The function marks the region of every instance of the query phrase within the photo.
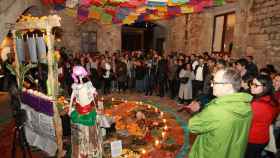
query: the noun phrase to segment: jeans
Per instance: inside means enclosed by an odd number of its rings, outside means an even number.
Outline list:
[[[255,144],[249,143],[248,142],[247,147],[245,154],[245,158],[261,158],[261,154],[265,147],[266,147],[267,143],[263,144]]]

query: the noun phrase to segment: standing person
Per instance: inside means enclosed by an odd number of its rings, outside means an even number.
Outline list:
[[[213,77],[214,70],[215,68],[216,62],[214,58],[210,58],[210,56],[207,61],[208,68],[208,72],[205,77],[203,85],[203,89],[202,94],[208,96],[206,97],[210,97],[211,98],[213,94],[213,90],[211,86],[211,81]]]
[[[207,64],[205,64],[205,62],[202,56],[200,56],[199,59],[199,63],[195,68],[194,70],[195,78],[193,82],[193,96],[196,97],[200,95],[202,93],[204,81],[207,74],[209,73],[208,70]]]
[[[280,74],[278,73],[276,74],[275,75],[273,79],[274,95],[274,97],[278,103],[279,105],[280,101]],[[280,146],[280,116],[279,113],[275,121],[275,128],[274,132],[276,141],[276,145],[278,149]]]
[[[2,90],[7,91],[8,91],[9,87],[13,84],[17,83],[16,78],[10,71],[11,70],[8,70],[7,66],[9,65],[13,65],[14,61],[13,56],[12,58],[12,53],[8,53],[7,55],[7,59],[3,62],[3,65],[2,70],[4,75],[3,79],[3,83]]]
[[[253,74],[247,70],[248,61],[246,59],[242,58],[236,61],[236,69],[238,70],[241,75],[241,77],[246,78],[251,75]]]
[[[188,158],[242,158],[245,152],[252,114],[250,106],[250,102],[253,98],[250,94],[238,92],[241,85],[241,77],[238,72],[232,69],[222,69],[215,73],[212,84],[213,88],[213,93],[217,98],[208,103],[206,108],[205,108],[199,113],[193,116],[189,121],[189,131],[198,135],[193,145]],[[187,107],[193,112],[199,111],[200,107],[198,104],[192,104]]]
[[[135,87],[138,92],[144,92],[145,87],[144,86],[145,69],[145,66],[142,60],[138,59],[139,60],[135,62],[135,78],[136,80]]]
[[[148,96],[148,95],[151,96],[153,92],[154,84],[155,71],[153,66],[152,59],[149,59],[146,61],[145,72],[146,70],[144,79],[145,81],[145,95]]]
[[[251,92],[254,96],[254,98],[251,104],[253,115],[248,141],[245,158],[261,158],[261,154],[265,147],[268,143],[270,138],[269,137],[269,127],[272,123],[272,122],[276,117],[278,113],[278,105],[276,101],[272,96],[273,89],[273,85],[271,80],[269,76],[260,75],[256,77],[255,77],[251,83]]]
[[[127,68],[127,73],[126,88],[128,89],[132,88],[132,63],[130,58],[128,54],[126,54],[125,57],[124,61],[127,67],[126,70]]]
[[[157,56],[159,57],[158,65],[157,69],[157,73],[159,89],[159,95],[160,97],[164,97],[165,89],[166,84],[167,80],[168,65],[167,60],[162,57],[162,55]]]
[[[4,76],[5,76],[4,72],[2,59],[0,57],[0,91],[2,91],[2,89],[4,82]]]
[[[120,93],[121,89],[124,93],[126,89],[125,83],[127,78],[127,64],[126,66],[125,61],[124,63],[122,58],[119,60],[117,60],[116,65],[116,75],[118,87],[118,90]]]
[[[104,74],[102,75],[104,83],[103,81],[103,92],[105,95],[110,93],[111,87],[111,79],[112,77],[111,66],[107,61],[104,65]]]
[[[95,99],[97,95],[96,89],[93,87],[91,82],[87,78],[88,74],[86,70],[81,66],[74,66],[72,76],[75,82],[72,86],[73,91],[71,95],[70,107],[69,113],[71,117],[71,122],[72,126],[71,133],[72,155],[71,157],[76,158],[81,158],[85,157],[90,158],[102,157],[102,135],[96,121],[97,112],[96,111],[96,104]],[[74,104],[74,107],[72,111],[72,104]]]
[[[249,73],[253,76],[256,76],[258,73],[258,68],[256,64],[255,65],[253,56],[247,56],[246,58],[248,62],[246,69],[247,69]]]
[[[179,69],[178,71],[179,67],[179,63],[178,62],[179,60],[173,58],[173,61],[172,59],[173,65],[172,63],[169,69],[170,70],[170,74],[168,75],[170,79],[170,89],[171,93],[170,97],[171,99],[175,99],[177,97],[178,93],[179,85],[178,87],[179,83],[180,85],[178,75]]]
[[[187,64],[184,64],[182,69],[180,70],[179,75],[180,84],[179,95],[178,94],[180,102],[183,103],[186,101],[190,101],[188,100],[192,99],[192,80],[194,79],[194,75],[191,68],[191,64],[189,63],[185,63]]]
[[[194,54],[193,53],[190,57],[191,62],[193,71],[195,69],[198,64],[199,66],[199,61],[198,63],[197,56]]]

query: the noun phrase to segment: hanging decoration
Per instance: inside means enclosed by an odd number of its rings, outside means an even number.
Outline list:
[[[225,0],[42,0],[44,5],[49,5],[53,6],[54,10],[64,10],[67,15],[75,17],[81,22],[84,22],[88,20],[95,20],[99,21],[103,24],[130,24],[136,22],[158,20],[164,19],[168,19],[185,14],[192,13],[202,12],[206,8],[210,7],[223,5],[225,2]]]

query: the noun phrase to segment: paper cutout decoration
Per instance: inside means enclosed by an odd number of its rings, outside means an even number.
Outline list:
[[[88,17],[89,13],[89,12],[88,8],[84,7],[85,6],[80,6],[78,9],[78,19],[83,22],[84,21],[86,21]]]
[[[200,12],[207,7],[222,5],[225,3],[224,0],[79,0],[66,0],[66,4],[64,0],[42,0],[44,5],[54,5],[55,10],[59,10],[64,9],[64,6],[68,7],[65,10],[66,14],[70,16],[77,16],[78,20],[82,22],[92,19],[100,21],[103,24],[128,24],[140,21],[147,21],[152,20],[167,19],[182,15],[184,14]],[[77,9],[77,11],[69,10],[69,8]]]
[[[65,4],[67,8],[74,8],[79,4],[79,0],[66,0],[66,3]]]

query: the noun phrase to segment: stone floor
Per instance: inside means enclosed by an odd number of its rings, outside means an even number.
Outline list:
[[[11,157],[10,153],[11,149],[12,139],[12,132],[13,125],[11,111],[9,105],[9,97],[7,93],[1,93],[0,91],[0,121],[2,120],[2,122],[0,122],[0,134],[1,138],[6,137],[0,141],[0,147],[3,150],[0,149],[0,153],[2,153],[2,156],[7,157]],[[144,94],[140,93],[132,92],[129,91],[125,92],[119,92],[121,93],[115,92],[106,96],[102,96],[106,99],[111,99],[113,96],[115,99],[138,100],[146,100],[161,104],[161,105],[169,107],[176,111],[180,108],[177,104],[175,100],[172,100],[168,97],[163,97],[161,98],[157,96],[144,96]],[[191,115],[186,112],[178,112],[179,116],[187,121],[190,116]],[[37,150],[32,152],[33,157],[38,157],[38,155],[40,155],[39,157],[46,157],[45,154]],[[17,153],[18,157],[20,157],[20,153],[18,151]],[[193,137],[191,137],[191,141],[193,141]],[[9,142],[8,144],[4,142]]]
[[[11,146],[13,138],[12,136],[14,125],[13,121],[12,120],[12,113],[10,109],[9,102],[9,98],[8,94],[4,92],[0,92],[0,135],[1,139],[0,144],[0,151],[1,155],[0,157],[11,157]],[[145,96],[145,95],[141,93],[126,91],[128,92],[119,92],[121,93],[115,92],[106,96],[102,96],[106,99],[111,99],[113,96],[115,99],[136,100],[134,101],[148,100],[162,105],[170,108],[176,111],[180,109],[180,105],[177,104],[175,100],[172,100],[168,97],[163,97],[161,98],[157,96]],[[46,154],[39,150],[33,148],[32,153],[32,157],[39,158],[47,158]],[[184,111],[182,112],[177,112],[178,116],[187,121],[190,117],[191,115]],[[196,136],[190,135],[189,140],[190,138],[190,145],[192,144]],[[19,148],[17,150],[17,158],[21,158],[21,154]],[[276,158],[280,158],[280,154],[278,153],[276,157]]]

